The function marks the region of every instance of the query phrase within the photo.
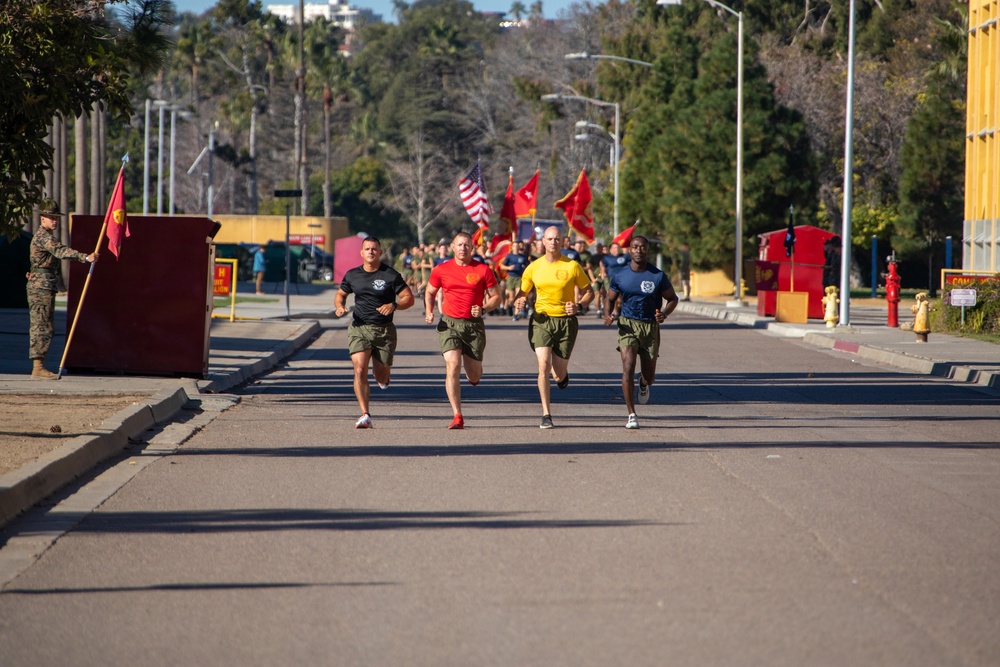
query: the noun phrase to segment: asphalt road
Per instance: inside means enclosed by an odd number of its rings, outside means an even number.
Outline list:
[[[4,665],[679,665],[1000,665],[1000,397],[994,392],[852,361],[848,356],[712,320],[682,315],[670,318],[652,404],[638,407],[641,430],[627,431],[613,333],[585,317],[566,391],[553,390],[555,430],[540,430],[534,367],[524,324],[490,317],[485,378],[477,388],[462,384],[467,430],[452,432],[435,332],[414,310],[397,314],[400,342],[391,387],[373,394],[373,430],[354,430],[357,414],[343,329],[329,330],[293,360],[241,391],[241,400],[173,453],[147,465],[0,593],[0,656]]]

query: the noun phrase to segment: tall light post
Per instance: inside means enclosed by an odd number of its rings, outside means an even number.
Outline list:
[[[742,219],[743,197],[742,189],[743,129],[744,33],[743,14],[715,0],[702,0],[718,10],[724,11],[736,17],[738,21],[737,105],[736,172],[736,195],[735,228],[736,226],[734,279],[735,285],[735,300],[727,302],[727,306],[734,307],[746,306],[742,292],[743,254]],[[662,6],[679,5],[682,0],[657,0],[656,4]]]
[[[541,96],[541,101],[558,102],[563,100],[576,101],[581,101],[604,107],[613,107],[615,112],[615,124],[613,137],[614,147],[613,176],[614,180],[613,211],[613,227],[615,237],[619,232],[619,172],[620,150],[619,138],[620,118],[620,104],[582,96],[554,93]]]
[[[286,312],[285,321],[290,320],[290,304],[289,285],[291,277],[290,229],[291,200],[302,197],[302,189],[288,189],[286,190],[274,190],[274,198],[285,199],[286,217],[285,258],[285,274],[284,292],[286,307]]]
[[[624,62],[647,67],[652,67],[653,63],[645,61],[618,56],[602,54],[594,54],[584,51],[565,54],[564,57],[567,60],[577,60],[600,59]]]
[[[846,97],[845,160],[843,214],[842,220],[840,283],[841,288],[840,299],[839,326],[850,326],[850,275],[852,239],[852,194],[853,172],[853,125],[855,62],[855,33],[856,29],[855,16],[855,0],[850,0],[848,73]],[[874,285],[875,265],[873,261],[872,275]]]

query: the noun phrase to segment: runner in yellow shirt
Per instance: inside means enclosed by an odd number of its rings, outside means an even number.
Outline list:
[[[540,428],[553,429],[550,405],[550,376],[561,390],[569,384],[568,364],[578,331],[577,314],[593,301],[594,293],[587,275],[580,263],[561,255],[561,240],[558,227],[550,225],[542,235],[545,255],[531,263],[523,272],[520,288],[515,296],[515,309],[522,310],[526,303],[526,296],[532,289],[536,290],[535,311],[531,318],[529,341],[538,359],[538,385],[543,415]],[[575,302],[575,288],[580,288],[580,302]]]

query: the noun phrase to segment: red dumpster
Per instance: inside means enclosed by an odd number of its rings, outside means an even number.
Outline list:
[[[102,244],[65,362],[67,370],[123,374],[204,377],[208,370],[209,338],[213,284],[214,247],[211,240],[219,225],[206,217],[129,216],[130,236],[123,240],[119,260]],[[72,216],[73,247],[90,252],[94,249],[104,220],[104,216]],[[73,262],[69,278],[67,310],[67,334],[78,309],[89,266]]]
[[[778,291],[806,292],[809,296],[808,317],[812,319],[822,319],[824,315],[822,300],[824,295],[823,274],[825,260],[824,251],[824,243],[837,234],[809,225],[794,226],[796,241],[792,258],[787,257],[784,242],[787,227],[759,235],[759,260],[777,265],[778,290],[758,290],[757,313],[761,316],[775,316]]]

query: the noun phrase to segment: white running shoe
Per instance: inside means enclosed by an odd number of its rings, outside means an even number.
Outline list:
[[[639,377],[638,402],[641,404],[648,404],[650,399],[650,389],[649,385],[645,384],[642,376],[640,372]]]
[[[387,389],[389,385],[388,383],[384,383],[378,382],[378,387],[382,390],[383,390]]]
[[[373,428],[372,420],[369,414],[365,413],[356,423],[356,429],[366,429]]]
[[[632,413],[628,417],[625,428],[628,429],[638,429],[639,426],[636,414]]]

